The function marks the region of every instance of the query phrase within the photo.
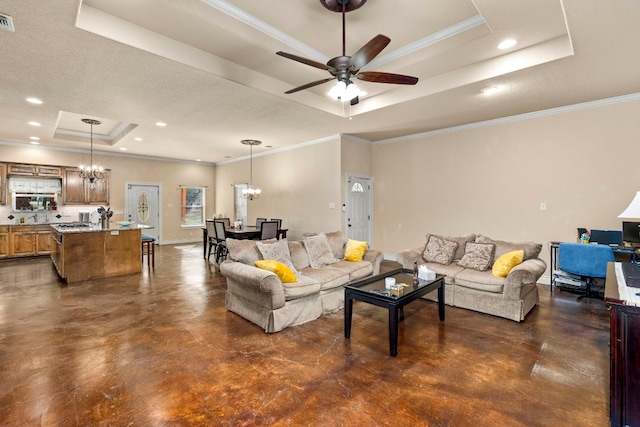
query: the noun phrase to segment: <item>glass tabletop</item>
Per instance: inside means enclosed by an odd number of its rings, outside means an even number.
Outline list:
[[[443,276],[437,275],[435,280],[424,280],[420,279],[417,285],[413,285],[413,271],[406,269],[395,270],[359,281],[345,286],[347,288],[370,293],[388,298],[395,299],[408,295],[421,289],[431,284]],[[385,279],[390,278],[395,279],[395,286],[389,285]]]

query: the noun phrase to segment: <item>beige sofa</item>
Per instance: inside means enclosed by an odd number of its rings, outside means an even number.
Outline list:
[[[268,333],[277,332],[287,327],[302,324],[316,319],[323,314],[334,312],[344,307],[344,284],[378,273],[383,256],[382,252],[370,249],[365,251],[362,261],[354,262],[344,260],[346,242],[342,232],[337,232],[306,235],[302,241],[272,240],[261,242],[246,240],[227,239],[226,243],[229,250],[229,257],[220,264],[220,273],[226,277],[227,287],[225,302],[227,309],[258,325]],[[255,267],[255,262],[262,259],[277,259],[292,266],[297,279],[295,283],[283,283],[275,273]],[[312,241],[324,243],[328,243],[330,249],[319,255],[317,250],[313,249],[311,254],[306,251]],[[269,256],[264,257],[263,252]]]
[[[471,234],[463,236],[447,236],[427,235],[427,243],[420,247],[404,250],[397,254],[396,259],[405,268],[413,268],[415,262],[437,273],[445,275],[445,304],[502,317],[519,322],[539,303],[539,297],[536,284],[546,269],[546,263],[539,256],[542,245],[531,242],[518,243],[495,240],[482,235]],[[492,268],[500,256],[518,250],[524,250],[523,261],[511,269],[505,277],[498,277],[492,274]],[[471,252],[476,249],[485,251],[480,258],[484,258],[480,266],[469,263]],[[435,301],[438,294],[432,293],[426,297]],[[451,249],[455,246],[454,252],[451,256]],[[429,241],[441,243],[433,245]],[[438,252],[446,252],[445,256]],[[492,255],[487,254],[492,251]]]

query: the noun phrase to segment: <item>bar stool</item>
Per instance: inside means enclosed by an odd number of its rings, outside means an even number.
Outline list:
[[[155,237],[142,234],[142,261],[144,264],[144,256],[147,255],[148,265],[155,267],[155,254],[154,250],[155,242]]]

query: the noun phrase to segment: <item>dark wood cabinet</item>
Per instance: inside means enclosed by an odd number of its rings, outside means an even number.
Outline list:
[[[65,168],[63,174],[63,204],[72,205],[84,205],[88,204],[105,205],[109,205],[109,172],[105,171],[105,177],[95,182],[93,186],[79,176],[81,170],[77,168]]]
[[[625,304],[620,298],[617,286],[617,277],[614,263],[610,263],[608,267],[605,294],[605,299],[610,309],[610,414],[611,427],[626,426],[640,426],[640,307]]]
[[[6,188],[6,184],[5,180],[6,180],[5,164],[0,163],[0,205],[4,205],[6,202],[6,192],[7,194]]]
[[[7,164],[7,174],[10,175],[41,176],[48,177],[62,177],[62,168],[57,166],[51,166],[28,164]]]

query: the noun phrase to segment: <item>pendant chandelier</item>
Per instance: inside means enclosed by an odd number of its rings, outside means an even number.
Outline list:
[[[242,191],[242,196],[248,200],[253,200],[259,198],[261,193],[261,189],[254,187],[252,183],[252,150],[253,146],[261,145],[261,141],[248,139],[240,141],[244,145],[250,145],[250,179],[248,187]]]
[[[104,167],[96,165],[93,161],[93,126],[102,124],[100,121],[92,119],[85,118],[80,120],[91,126],[90,129],[91,140],[90,144],[90,163],[88,166],[82,165],[79,166],[80,170],[79,177],[84,180],[88,181],[91,187],[95,186],[96,181],[105,178]]]

